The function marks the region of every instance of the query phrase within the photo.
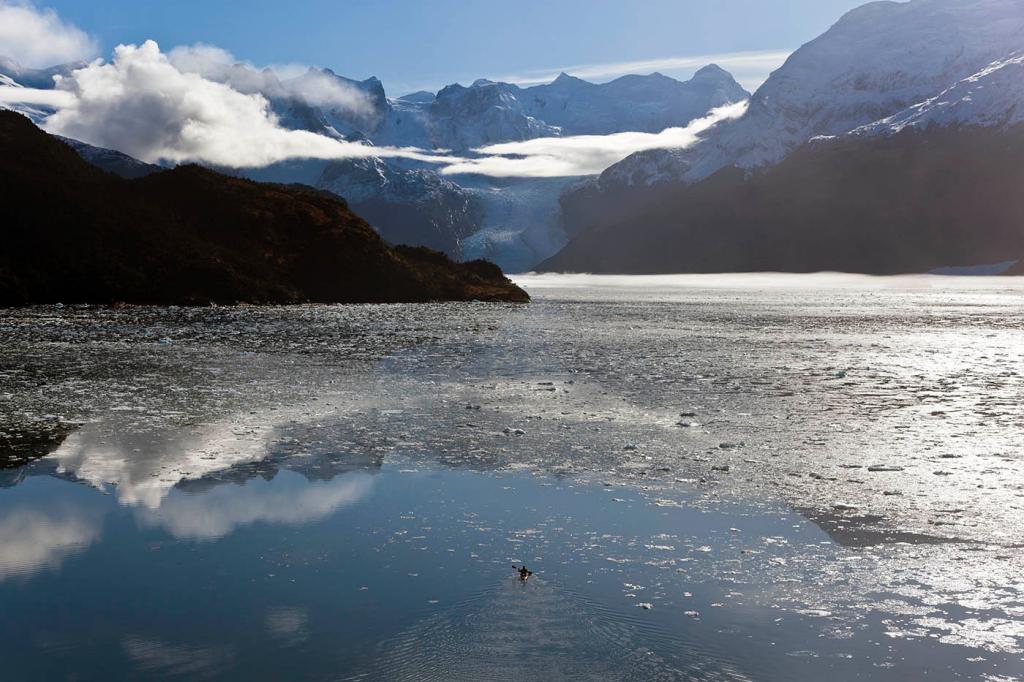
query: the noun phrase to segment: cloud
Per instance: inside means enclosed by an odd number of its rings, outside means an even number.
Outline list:
[[[262,68],[237,59],[229,52],[219,47],[203,44],[175,47],[168,54],[169,62],[184,73],[195,73],[206,79],[225,84],[240,92],[248,94],[262,94],[268,97],[297,97],[314,106],[337,108],[356,115],[369,115],[373,113],[373,102],[367,93],[342,79],[328,73],[299,64],[280,64]]]
[[[701,134],[721,121],[741,117],[747,108],[747,101],[713,109],[707,116],[693,121],[685,127],[670,128],[658,133],[629,132],[598,136],[586,136],[538,138],[526,141],[497,144],[475,149],[481,157],[451,163],[442,169],[443,174],[479,174],[497,177],[551,177],[580,176],[598,174],[610,166],[637,152],[654,149],[686,148],[696,142]]]
[[[71,93],[55,90],[44,90],[22,87],[18,85],[4,87],[0,85],[0,106],[11,105],[31,105],[58,108],[69,106],[75,102],[74,97]]]
[[[282,129],[263,94],[240,92],[228,84],[211,80],[198,73],[179,70],[153,40],[140,45],[118,45],[112,63],[97,61],[56,80],[58,89],[73,95],[73,101],[46,120],[44,128],[49,132],[120,151],[147,162],[197,162],[230,167],[259,167],[294,158],[335,159],[370,157],[398,157],[430,162],[445,162],[445,157],[411,148],[376,147],[343,141],[308,131]]]
[[[29,3],[0,0],[0,56],[12,59],[25,66],[39,68],[86,59],[96,54],[97,46],[93,39],[75,26],[64,23],[52,9],[38,9]]]
[[[670,57],[610,63],[567,66],[498,77],[493,79],[525,86],[551,82],[559,73],[564,72],[586,80],[603,81],[629,74],[658,72],[688,76],[698,69],[710,63],[714,63],[729,71],[747,89],[752,92],[764,82],[772,71],[780,67],[791,54],[793,50],[764,50],[690,56]]]

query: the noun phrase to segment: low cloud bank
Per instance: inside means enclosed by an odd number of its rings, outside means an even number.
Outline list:
[[[742,116],[748,107],[745,101],[712,110],[707,116],[693,121],[685,127],[670,128],[658,133],[628,132],[600,136],[548,137],[519,142],[496,144],[474,150],[483,157],[452,162],[441,171],[445,174],[459,174],[472,173],[498,177],[559,177],[593,175],[637,152],[654,149],[685,148],[695,143],[701,134],[720,122]]]
[[[73,93],[56,90],[45,90],[13,86],[1,86],[0,91],[0,106],[12,106],[19,105],[42,106],[58,109],[64,107],[72,106],[75,101]]]

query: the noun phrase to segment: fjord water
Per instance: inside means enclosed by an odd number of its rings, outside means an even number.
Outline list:
[[[1024,486],[1024,284],[1017,279],[749,275],[658,278],[523,276],[534,303],[240,308],[41,307],[0,312],[0,679],[702,679],[1011,679],[1024,674],[1024,598],[1021,593]],[[536,575],[523,584],[511,570],[524,562]]]

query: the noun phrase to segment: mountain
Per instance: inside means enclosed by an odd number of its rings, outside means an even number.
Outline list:
[[[563,74],[550,83],[527,88],[481,79],[467,87],[454,83],[435,94],[422,91],[391,100],[379,79],[354,80],[327,69],[311,69],[296,77],[282,80],[270,69],[256,70],[242,63],[219,66],[206,76],[246,93],[264,95],[282,127],[373,144],[450,150],[469,156],[481,145],[545,137],[630,131],[659,132],[667,127],[683,126],[717,106],[743,100],[749,96],[727,72],[713,65],[701,69],[685,83],[662,75],[627,76],[599,85]],[[334,163],[298,159],[262,168],[220,171],[260,181],[311,184],[344,197],[389,241],[423,245],[441,250],[455,258],[486,257],[511,270],[527,270],[562,247],[569,239],[561,218],[560,193],[580,178],[505,179],[471,175],[442,176],[431,166],[403,161],[377,159]],[[67,66],[31,76],[43,87],[53,87],[52,73],[66,72]],[[84,157],[118,173],[111,159],[93,152]],[[41,124],[50,112],[17,108]],[[19,66],[10,70],[25,73]]]
[[[0,234],[6,247],[0,255],[0,305],[62,302],[191,304],[202,303],[384,302],[446,300],[485,300],[524,301],[529,298],[488,262],[454,263],[441,253],[422,248],[389,246],[337,196],[303,187],[261,184],[220,174],[194,166],[184,166],[129,181],[88,164],[72,148],[35,127],[25,116],[0,110]]]
[[[730,164],[747,169],[773,164],[812,137],[820,135],[838,135],[892,115],[940,93],[949,86],[1024,47],[1024,0],[911,0],[907,2],[871,2],[846,14],[827,32],[797,50],[752,96],[745,116],[716,128],[705,140],[685,150],[641,152],[608,169],[600,180],[603,188],[697,181]]]
[[[559,128],[563,135],[602,135],[626,131],[659,132],[667,128],[680,125],[706,113],[713,108],[745,100],[750,96],[728,72],[713,64],[700,69],[689,81],[683,82],[656,73],[646,76],[628,75],[604,84],[593,84],[563,73],[550,84],[534,86],[521,91],[519,97],[529,115]]]
[[[38,105],[30,105],[18,102],[19,103],[0,103],[0,110],[13,110],[31,119],[34,123],[41,124],[54,112],[54,108]],[[11,76],[3,72],[5,68],[10,69],[11,73],[19,72],[12,61],[0,58],[0,87],[21,89],[25,87]]]
[[[481,79],[468,88],[458,84],[450,85],[438,92],[429,109],[431,137],[434,146],[459,150],[465,150],[505,141],[519,141],[542,137],[560,135],[561,129],[528,115],[519,97],[520,89],[513,84],[493,82]]]
[[[346,136],[355,132],[367,134],[377,131],[383,123],[391,107],[381,81],[374,77],[359,82],[336,74],[332,70],[311,68],[305,74],[281,83],[287,92],[306,93],[305,102],[319,109],[325,122],[336,132]],[[344,105],[337,102],[339,93],[351,93],[353,97],[340,97],[345,101]],[[324,97],[325,101],[318,101],[318,97]]]
[[[400,101],[421,104],[429,104],[433,102],[436,97],[435,93],[428,91],[418,91],[396,98]]]
[[[700,70],[685,83],[659,74],[625,76],[604,84],[595,84],[563,74],[550,83],[524,88],[511,83],[479,79],[469,86],[452,84],[435,93],[420,91],[394,99],[388,98],[380,81],[374,77],[360,82],[340,76],[329,69],[311,69],[304,75],[281,83],[279,88],[265,87],[277,114],[290,126],[370,140],[376,144],[449,149],[462,152],[488,144],[532,139],[537,137],[611,133],[627,131],[659,132],[668,127],[683,125],[718,106],[744,100],[750,96],[727,72],[714,64]],[[275,92],[295,93],[320,91],[332,85],[366,95],[362,107],[333,107],[306,102],[320,111],[322,117],[302,121],[277,104]],[[253,78],[236,77],[232,80],[252,82]]]
[[[378,79],[354,81],[325,70],[311,70],[306,77],[367,93],[371,113],[356,116],[348,108],[327,113],[302,101],[271,100],[275,111],[286,126],[384,145],[448,149],[460,153],[487,144],[549,136],[610,133],[630,130],[652,132],[687,123],[719,105],[741,101],[749,96],[726,71],[712,65],[698,71],[690,81],[682,82],[660,75],[622,77],[606,84],[593,84],[564,74],[548,84],[527,88],[481,79],[469,86],[451,85],[434,94],[422,91],[394,99],[387,98]],[[556,252],[568,241],[562,224],[559,197],[564,189],[579,178],[502,179],[479,176],[442,176],[430,167],[407,162],[373,159],[331,163],[293,162],[245,172],[254,179],[304,182],[341,195],[388,240],[421,244],[440,249],[455,258],[487,258],[510,270],[523,271]],[[312,90],[293,80],[281,84],[284,91]]]
[[[854,129],[851,134],[863,136],[894,134],[909,128],[924,130],[934,127],[969,126],[1004,127],[1024,123],[1024,43],[1020,52],[991,63],[977,73],[959,81],[937,95],[882,120]]]
[[[6,76],[10,79],[15,81],[23,87],[41,89],[49,89],[54,87],[54,76],[68,75],[75,68],[83,67],[87,62],[73,62],[42,69],[36,69],[23,66],[13,59],[0,55],[0,76]]]
[[[913,271],[919,268],[983,263],[985,245],[955,253],[921,243],[918,255],[910,256],[911,243],[898,247],[899,256],[827,256],[826,234],[837,251],[850,243],[831,228],[848,222],[851,206],[860,221],[848,239],[862,250],[897,247],[865,220],[892,227],[894,239],[918,238],[966,245],[961,226],[938,220],[931,235],[917,231],[917,221],[951,196],[960,196],[965,206],[977,206],[976,197],[999,198],[978,188],[977,178],[990,178],[1006,160],[1001,152],[988,159],[971,157],[970,141],[987,150],[1000,138],[1013,148],[1022,105],[1019,55],[1024,51],[1024,0],[912,0],[908,3],[874,2],[850,12],[826,33],[799,50],[755,93],[745,116],[712,129],[695,145],[686,150],[659,150],[632,155],[595,178],[570,187],[561,199],[565,226],[579,236],[541,268],[628,272],[751,269],[825,269],[838,267],[871,272]],[[828,189],[793,165],[798,162],[844,184]],[[932,178],[946,193],[939,199],[915,193],[924,178]],[[888,149],[918,175],[901,177],[882,152]],[[945,163],[958,158],[962,182],[942,185],[935,179],[956,169]],[[897,189],[922,201],[917,209],[896,194],[885,207],[875,200]],[[878,187],[857,172],[892,179],[888,187]],[[978,229],[979,240],[1002,224],[1003,216],[992,215],[995,224]],[[812,218],[820,224],[816,235],[805,223]],[[769,186],[777,195],[774,200],[760,193]],[[951,216],[970,217],[950,204]],[[724,243],[726,233],[738,241],[734,247]],[[791,214],[794,206],[804,206],[806,213]],[[902,131],[917,133],[882,139]],[[747,224],[730,224],[726,215]]]
[[[433,171],[422,169],[406,169],[378,158],[361,158],[328,163],[316,183],[317,187],[343,197],[357,213],[365,218],[389,241],[395,243],[413,243],[441,251],[456,257],[462,256],[462,242],[477,229],[480,219],[480,208],[467,191]]]
[[[124,178],[129,179],[144,177],[164,169],[159,166],[145,163],[120,152],[93,146],[76,140],[59,136],[55,137],[72,148],[86,161],[92,165]]]
[[[806,144],[774,166],[749,172],[732,165],[682,190],[662,187],[649,191],[646,206],[634,205],[627,215],[583,232],[558,254],[539,266],[539,270],[634,273],[773,271],[839,271],[884,274],[931,271],[944,266],[997,263],[1024,254],[1024,196],[1018,191],[1024,181],[1024,124],[1005,128],[979,126],[918,129],[911,127],[890,135],[840,137]]]

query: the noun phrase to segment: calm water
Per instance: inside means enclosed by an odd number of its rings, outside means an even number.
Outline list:
[[[1024,285],[1016,280],[749,276],[664,278],[523,278],[536,301],[528,306],[472,305],[187,309],[46,307],[0,314],[0,680],[229,679],[547,679],[785,680],[800,679],[1015,679],[1024,674],[1024,438]],[[522,584],[511,568],[524,562],[537,574]]]

